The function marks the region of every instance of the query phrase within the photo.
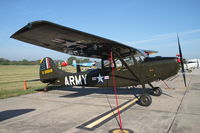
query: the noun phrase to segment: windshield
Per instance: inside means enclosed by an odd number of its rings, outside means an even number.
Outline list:
[[[137,63],[139,63],[143,62],[146,57],[145,54],[144,54],[140,51],[136,51],[136,54],[135,52],[134,57]]]
[[[122,57],[124,61],[125,61],[128,66],[131,66],[136,64],[139,63],[143,62],[145,58],[144,54],[143,54],[139,51],[134,51],[134,52],[129,54],[128,56]],[[121,67],[125,67],[123,63],[116,57],[114,60],[115,64],[114,62],[115,67],[119,68]],[[103,68],[110,68],[111,66],[111,64],[109,60],[102,60],[103,66]]]

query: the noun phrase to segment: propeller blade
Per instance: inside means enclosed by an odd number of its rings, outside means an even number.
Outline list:
[[[182,73],[184,81],[184,84],[186,88],[186,82],[185,71],[183,62],[183,58],[181,49],[178,33],[177,35],[178,45],[180,58],[181,64]]]

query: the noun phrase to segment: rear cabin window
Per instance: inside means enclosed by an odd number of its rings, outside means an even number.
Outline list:
[[[104,69],[105,68],[110,68],[111,66],[111,64],[109,60],[103,60]]]

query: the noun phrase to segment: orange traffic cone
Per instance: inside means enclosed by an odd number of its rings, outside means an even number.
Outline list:
[[[24,90],[27,90],[26,80],[24,80]]]

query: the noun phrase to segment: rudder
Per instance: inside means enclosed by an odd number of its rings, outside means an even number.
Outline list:
[[[57,78],[58,69],[52,59],[48,57],[43,58],[40,62],[40,68],[39,72],[40,76],[40,80],[45,83],[50,83],[54,82]]]

